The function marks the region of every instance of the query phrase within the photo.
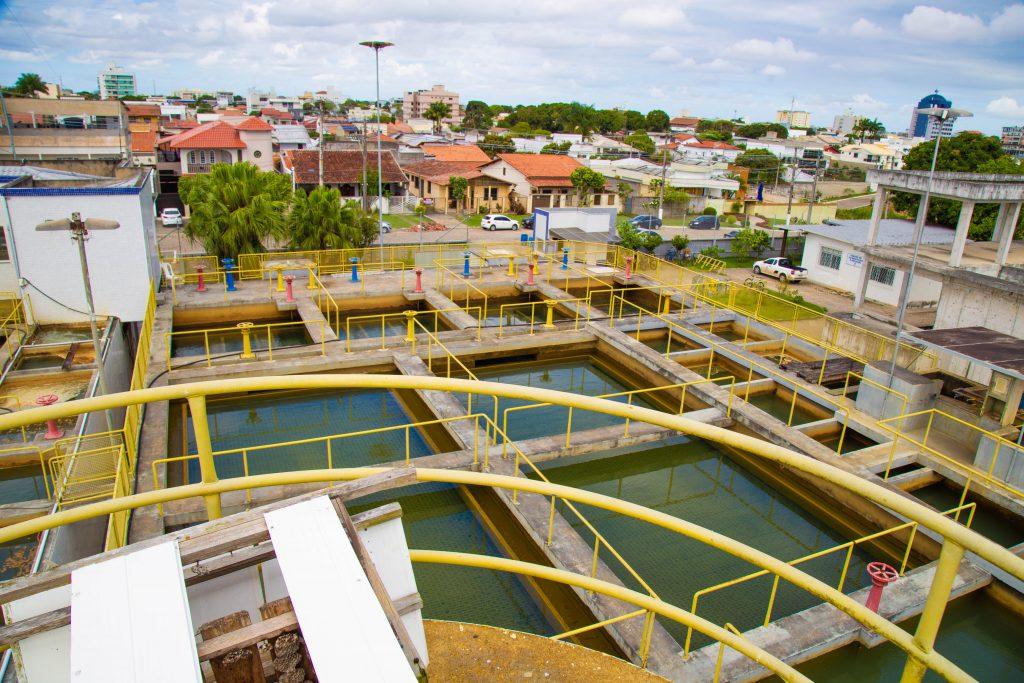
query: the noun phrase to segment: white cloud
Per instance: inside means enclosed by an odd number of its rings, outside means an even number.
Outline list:
[[[655,100],[662,100],[667,97],[667,93],[663,88],[659,87],[650,87],[647,92],[649,96]]]
[[[990,25],[991,30],[996,37],[1001,38],[1010,39],[1024,37],[1024,4],[1016,4],[1005,7],[1002,12],[993,19]]]
[[[860,18],[850,26],[850,34],[856,37],[869,39],[876,38],[885,32],[882,28],[869,20],[864,18]]]
[[[901,26],[906,33],[919,39],[931,41],[970,41],[982,39],[986,33],[986,25],[977,15],[967,15],[919,4],[901,19]]]
[[[623,24],[630,27],[655,29],[668,28],[682,24],[685,20],[685,14],[678,8],[658,5],[631,7],[620,14],[619,21]]]
[[[808,61],[817,57],[812,51],[798,49],[792,40],[787,38],[780,38],[772,42],[755,38],[737,42],[733,47],[734,53],[760,59],[773,59],[783,61]]]
[[[19,62],[33,62],[42,61],[46,58],[44,56],[35,52],[29,52],[17,50],[0,49],[0,60]]]
[[[784,68],[774,64],[766,64],[760,71],[761,74],[768,76],[781,76],[787,72]]]
[[[1018,119],[1024,117],[1024,104],[1019,104],[1016,99],[1007,96],[1003,96],[989,102],[986,108],[986,112],[998,117]]]
[[[649,60],[660,62],[674,62],[683,59],[682,55],[674,46],[664,45],[651,52],[648,56]]]

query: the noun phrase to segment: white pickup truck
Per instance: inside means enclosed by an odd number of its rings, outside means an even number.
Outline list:
[[[805,279],[807,272],[805,268],[793,265],[790,259],[781,257],[775,257],[755,262],[753,266],[753,272],[758,275],[764,274],[776,277],[781,281],[786,282],[798,282]]]

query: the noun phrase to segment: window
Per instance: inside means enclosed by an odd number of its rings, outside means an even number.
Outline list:
[[[253,152],[253,156],[258,159],[259,158],[262,156],[262,151],[260,150],[256,150]]]
[[[489,190],[489,200],[498,200],[498,187],[491,187],[489,188],[485,188]]]
[[[190,164],[195,164],[196,162],[196,152],[194,151],[190,151],[189,153],[188,160]]]
[[[819,257],[819,265],[835,270],[839,270],[842,259],[842,251],[822,246]]]
[[[871,280],[887,286],[893,286],[895,275],[895,269],[888,267],[871,265],[870,280]]]

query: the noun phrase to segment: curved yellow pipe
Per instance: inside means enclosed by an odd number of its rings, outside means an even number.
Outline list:
[[[419,481],[496,487],[558,497],[636,518],[698,540],[776,574],[844,612],[904,650],[950,681],[973,681],[968,674],[934,650],[923,651],[910,634],[830,586],[787,563],[729,537],[655,510],[598,493],[527,478],[459,470],[414,468]],[[0,530],[0,543],[62,525],[119,511],[187,498],[208,496],[245,489],[350,480],[387,471],[391,468],[372,468],[366,467],[299,471],[256,475],[181,486],[103,501],[15,524]]]
[[[513,573],[570,585],[606,595],[656,613],[700,632],[739,652],[787,681],[811,682],[808,678],[784,662],[742,637],[692,613],[645,594],[634,591],[620,585],[560,569],[499,557],[457,552],[410,549],[409,553],[413,562],[475,567]]]

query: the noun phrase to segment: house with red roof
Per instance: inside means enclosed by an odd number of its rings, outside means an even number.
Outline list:
[[[445,213],[452,211],[474,212],[482,210],[489,212],[510,212],[510,195],[514,185],[512,180],[500,179],[482,172],[481,168],[490,163],[490,158],[484,155],[484,160],[448,160],[435,157],[403,165],[402,169],[409,178],[409,191],[411,195],[419,197],[427,204]],[[451,195],[451,180],[454,176],[467,179],[467,191],[460,202]]]
[[[273,171],[273,157],[272,126],[258,117],[248,117],[236,123],[219,120],[208,122],[158,140],[157,145],[161,151],[161,164],[177,164],[177,175],[209,172],[211,166],[216,163],[230,163],[249,162],[266,171]],[[170,167],[161,170],[175,170]]]
[[[272,125],[296,125],[298,123],[290,112],[270,107],[263,107],[260,112],[260,118]]]
[[[338,188],[343,198],[354,199],[361,197],[364,157],[360,150],[341,150],[325,149],[323,153],[323,181],[325,185]],[[289,150],[281,152],[281,162],[284,172],[292,176],[294,186],[310,190],[319,185],[320,169],[320,156],[318,150]],[[381,154],[382,167],[381,180],[384,187],[385,195],[394,197],[406,195],[408,190],[408,179],[391,152],[386,151]],[[366,154],[365,161],[367,169],[377,169],[377,154]],[[375,189],[369,194],[376,195]]]
[[[506,153],[499,155],[491,162],[481,167],[482,173],[496,179],[512,182],[513,186],[509,202],[516,208],[522,208],[523,213],[531,213],[534,208],[553,208],[579,206],[579,200],[571,180],[572,171],[584,167],[576,158],[552,154]],[[588,206],[618,206],[618,197],[613,190],[606,188],[604,192],[595,193],[584,199]]]
[[[682,116],[671,118],[669,124],[671,133],[684,133],[695,134],[697,126],[702,119],[698,117]]]
[[[693,160],[725,161],[733,163],[743,150],[738,147],[724,142],[711,140],[703,141],[696,138],[691,138],[681,142],[677,151],[688,159]]]

